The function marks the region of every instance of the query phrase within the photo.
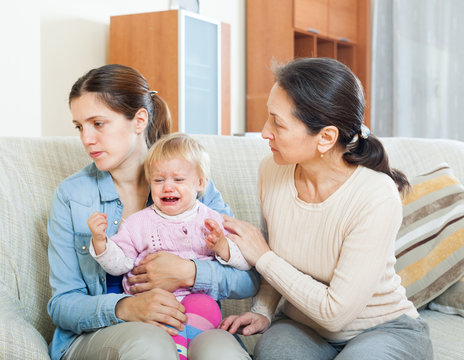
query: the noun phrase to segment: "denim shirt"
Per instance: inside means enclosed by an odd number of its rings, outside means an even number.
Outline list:
[[[50,355],[53,360],[61,358],[78,335],[123,322],[115,316],[115,304],[121,299],[130,295],[124,294],[107,293],[105,272],[89,253],[91,234],[87,224],[89,216],[95,211],[107,213],[108,224],[107,233],[109,237],[116,233],[122,216],[123,205],[116,190],[110,173],[99,171],[93,163],[65,180],[56,189],[48,222],[49,245],[48,252],[50,267],[50,282],[52,289],[52,296],[48,304],[48,312],[52,320],[57,327],[49,347]],[[192,292],[203,292],[218,300],[225,298],[243,298],[253,296],[258,288],[258,277],[255,271],[242,271],[223,265],[216,261],[202,261],[194,260],[196,265],[196,279]],[[201,201],[218,212],[231,215],[231,211],[211,181]]]

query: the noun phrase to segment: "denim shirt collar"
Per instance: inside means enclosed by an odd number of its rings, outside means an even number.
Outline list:
[[[96,176],[98,187],[102,201],[111,201],[119,199],[119,195],[115,187],[111,174],[107,171],[100,171],[95,166],[96,172]]]
[[[95,165],[96,176],[98,187],[102,201],[111,201],[116,200],[120,198],[118,193],[115,187],[113,179],[111,175],[108,171],[101,171],[97,169]],[[152,206],[153,202],[151,195],[150,188],[146,202],[146,206]]]

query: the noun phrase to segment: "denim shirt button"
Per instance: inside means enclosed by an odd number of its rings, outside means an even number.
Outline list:
[[[115,323],[112,319],[110,322],[113,326]]]
[[[118,224],[118,220],[114,220],[114,224],[117,225]]]
[[[85,246],[86,245],[82,246],[82,250],[84,251],[88,248]]]
[[[102,277],[101,280],[103,282],[105,282],[105,277]]]
[[[119,199],[117,202],[117,205],[121,205],[121,201]]]

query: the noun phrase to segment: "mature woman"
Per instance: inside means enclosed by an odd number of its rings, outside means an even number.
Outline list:
[[[137,296],[124,296],[120,277],[108,276],[89,253],[91,234],[86,222],[95,210],[107,214],[109,225],[107,231],[108,237],[115,234],[121,221],[150,204],[149,186],[145,179],[143,165],[147,149],[160,137],[170,131],[170,117],[168,107],[155,91],[150,91],[144,78],[132,68],[119,65],[107,65],[88,72],[73,85],[69,98],[74,123],[86,151],[94,162],[62,182],[55,193],[48,226],[49,238],[50,281],[52,288],[52,297],[48,305],[48,312],[57,327],[50,348],[52,359],[178,359],[177,350],[171,337],[186,323],[185,309],[170,292],[181,287],[192,287],[193,292],[204,292],[216,299],[228,297],[236,298],[253,296],[257,287],[257,276],[251,272],[246,272],[223,266],[214,261],[189,261],[168,253],[149,254],[138,268],[134,269],[131,282],[139,284],[131,289]],[[249,359],[248,355],[231,334],[223,330],[210,330],[196,337],[189,349],[191,359],[216,359],[219,352],[222,359]],[[211,182],[201,201],[217,211],[227,214],[231,212]]]
[[[269,114],[261,136],[268,141],[273,154],[261,163],[259,173],[259,195],[268,241],[251,225],[228,217],[225,225],[238,234],[233,237],[249,263],[254,265],[263,278],[251,312],[226,318],[220,326],[234,334],[240,327],[245,335],[264,332],[256,346],[255,355],[257,360],[288,359],[432,359],[432,349],[427,326],[406,296],[399,277],[395,272],[394,242],[402,220],[402,210],[399,192],[406,191],[409,184],[403,174],[389,167],[387,156],[381,142],[363,125],[364,99],[360,82],[347,67],[335,60],[320,58],[296,60],[276,70],[276,82],[271,90],[267,105]],[[275,310],[282,296],[284,304]]]

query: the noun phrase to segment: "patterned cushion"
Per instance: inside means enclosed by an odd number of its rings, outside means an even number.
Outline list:
[[[400,275],[408,297],[417,307],[421,307],[442,293],[464,275],[464,187],[454,175],[453,171],[447,164],[443,163],[431,170],[414,177],[411,181],[413,188],[403,201],[403,222],[396,243],[396,254],[397,258],[396,271]]]
[[[433,310],[442,312],[446,314],[451,314],[460,315],[464,317],[464,276],[460,280],[449,288],[442,294],[436,298],[429,304],[429,308]]]

